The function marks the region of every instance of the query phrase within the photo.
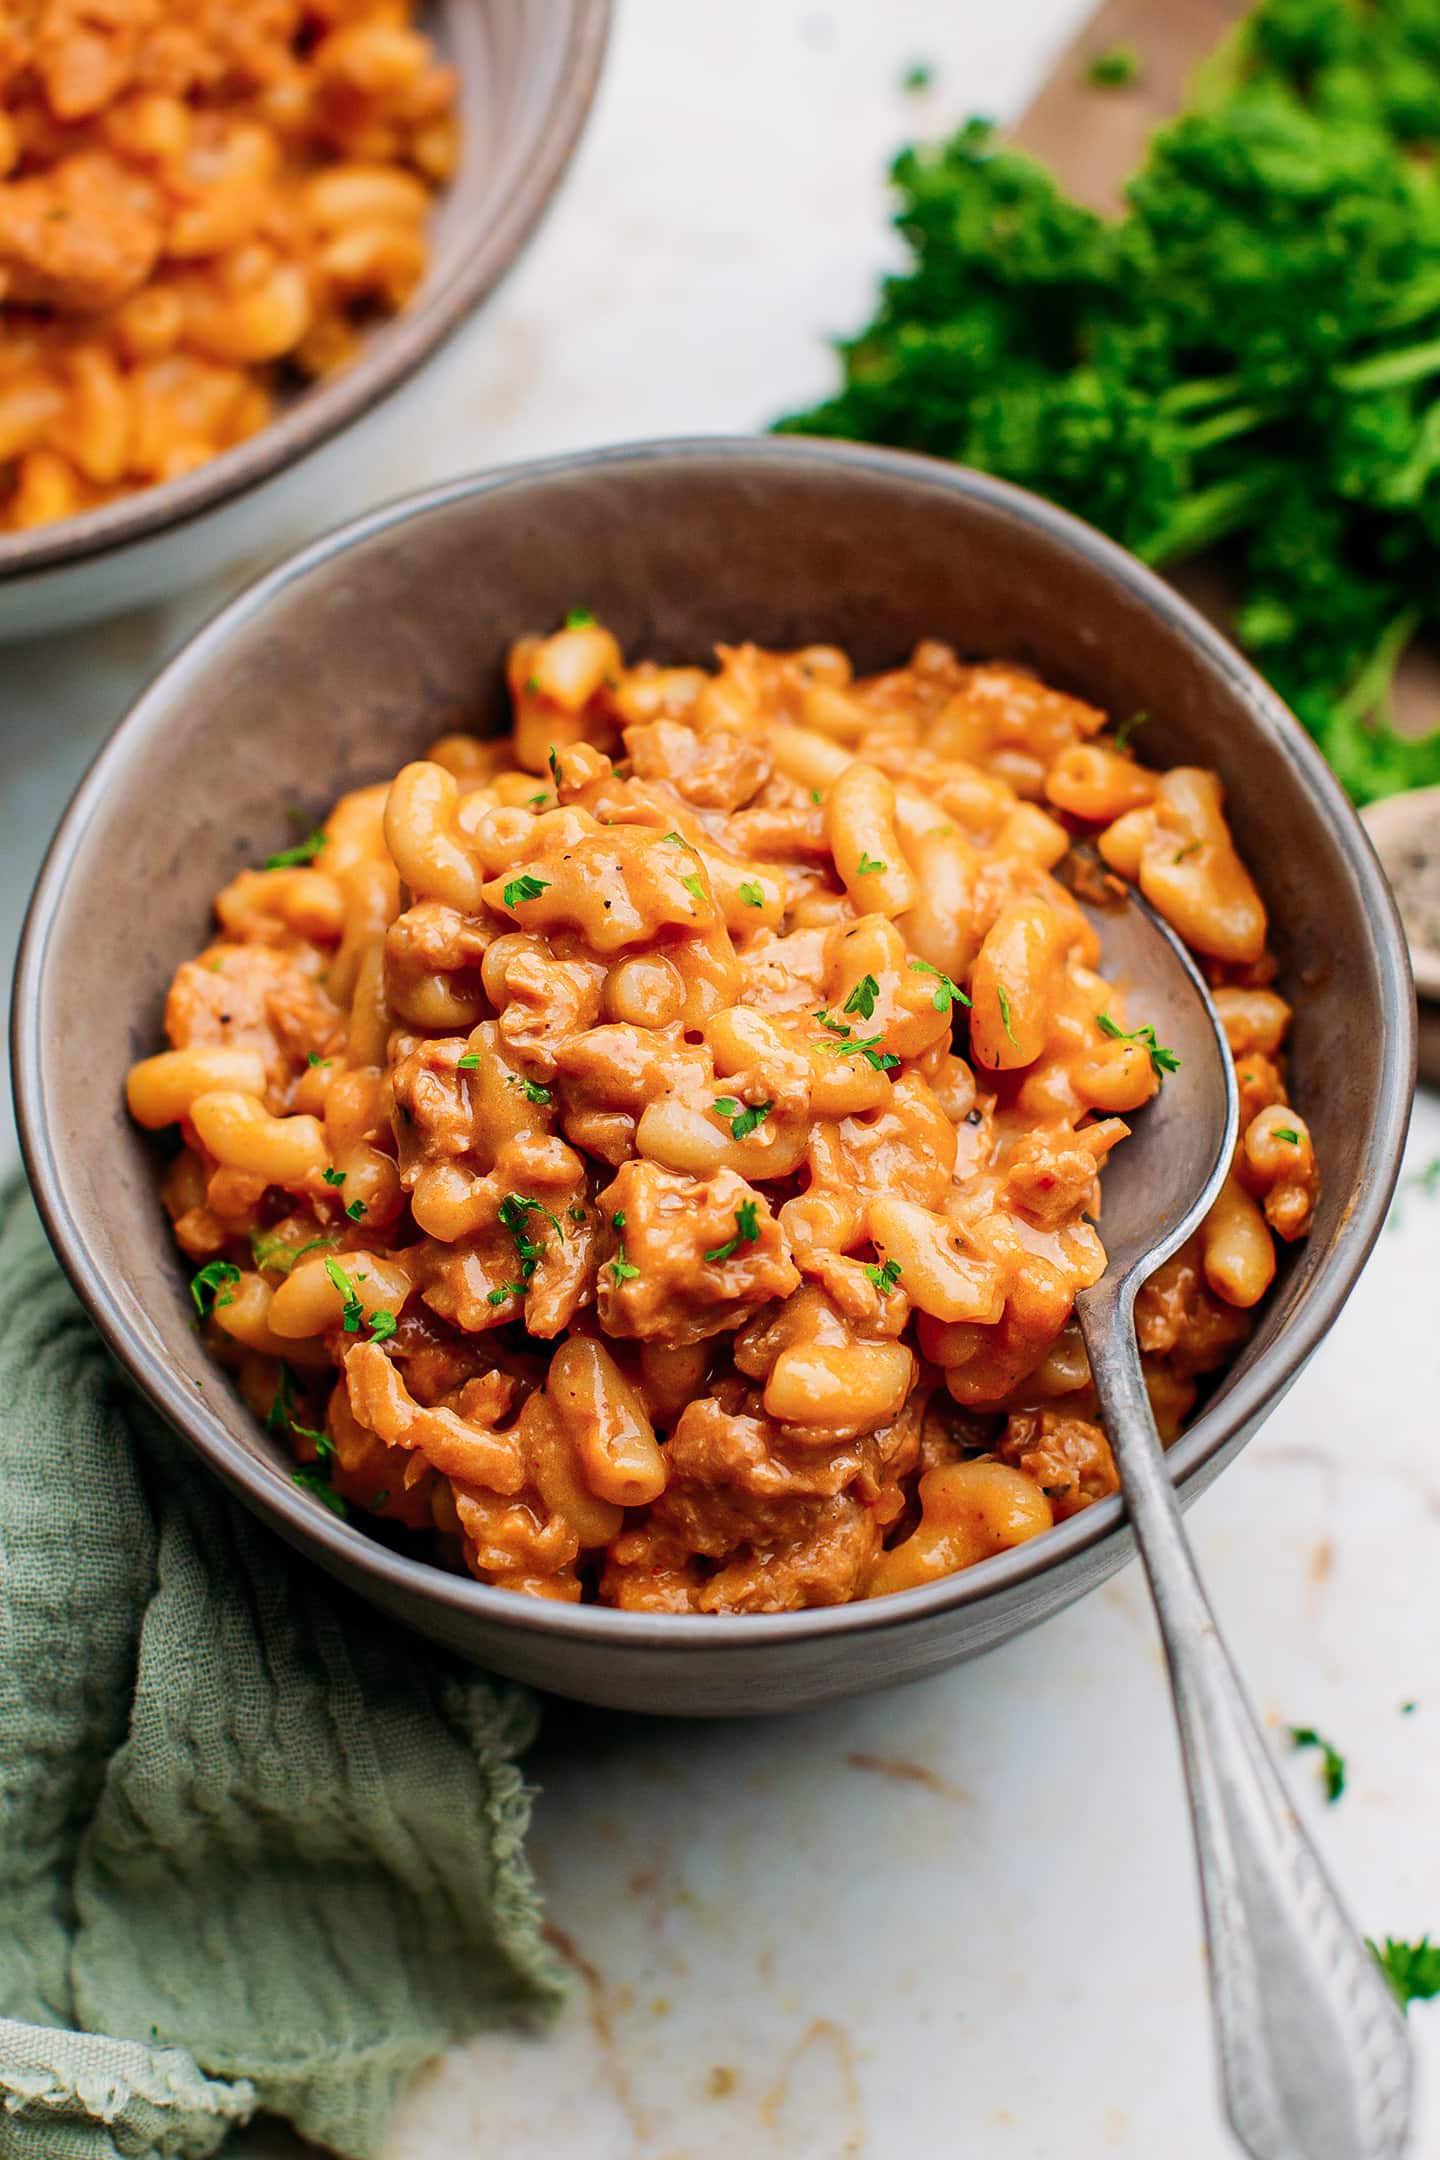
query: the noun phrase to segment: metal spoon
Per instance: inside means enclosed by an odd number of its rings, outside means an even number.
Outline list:
[[[1403,2017],[1383,1974],[1349,1918],[1294,1811],[1222,1640],[1189,1547],[1143,1379],[1133,1320],[1139,1286],[1195,1231],[1221,1186],[1233,1153],[1239,1117],[1234,1067],[1216,1014],[1194,965],[1172,932],[1137,895],[1119,906],[1087,908],[1101,936],[1106,974],[1144,991],[1144,1018],[1181,1059],[1104,1171],[1102,1234],[1109,1263],[1103,1279],[1077,1297],[1076,1308],[1103,1417],[1149,1583],[1170,1672],[1201,1878],[1223,2097],[1233,2131],[1253,2160],[1390,2160],[1402,2151],[1410,2116],[1413,2065]]]

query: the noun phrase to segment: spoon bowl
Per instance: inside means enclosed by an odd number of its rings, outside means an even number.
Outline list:
[[[1134,1124],[1130,1137],[1108,1157],[1104,1171],[1101,1233],[1108,1261],[1103,1293],[1114,1298],[1125,1281],[1131,1294],[1191,1236],[1220,1191],[1231,1162],[1238,1130],[1239,1108],[1234,1066],[1223,1029],[1194,961],[1171,929],[1135,890],[1106,879],[1107,903],[1087,897],[1097,889],[1087,853],[1075,851],[1068,881],[1101,939],[1103,974],[1128,995],[1132,1025],[1146,1025],[1179,1062]]]
[[[1380,1968],[1350,1920],[1289,1800],[1214,1619],[1185,1534],[1173,1483],[1146,1390],[1134,1320],[1136,1291],[1200,1226],[1229,1173],[1240,1122],[1236,1078],[1224,1033],[1200,974],[1172,931],[1140,897],[1119,886],[1109,905],[1097,905],[1094,868],[1079,857],[1070,885],[1100,933],[1105,974],[1144,1003],[1147,1025],[1176,1062],[1105,1169],[1102,1234],[1108,1257],[1106,1273],[1075,1300],[1098,1402],[1149,1583],[1170,1673],[1201,1878],[1223,2097],[1232,2128],[1252,2160],[1398,2160],[1407,2142],[1413,2071],[1403,2019]]]

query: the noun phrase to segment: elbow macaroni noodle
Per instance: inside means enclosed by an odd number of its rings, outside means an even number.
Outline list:
[[[892,672],[857,680],[841,651],[720,648],[716,671],[625,662],[612,635],[582,612],[512,648],[509,740],[450,735],[384,785],[347,795],[315,839],[224,889],[215,943],[176,973],[165,1012],[170,1046],[131,1070],[128,1104],[141,1125],[181,1135],[161,1186],[210,1342],[323,1500],[367,1513],[481,1580],[533,1595],[663,1611],[777,1611],[905,1590],[1024,1541],[1116,1488],[1072,1303],[1106,1265],[1096,1216],[1103,1164],[1165,1072],[1165,1050],[1099,972],[1095,930],[1053,871],[1078,836],[1142,888],[1203,958],[1237,1066],[1245,1115],[1230,1177],[1202,1231],[1141,1291],[1136,1320],[1161,1433],[1176,1436],[1205,1376],[1234,1355],[1275,1272],[1275,1242],[1304,1234],[1318,1195],[1314,1148],[1284,1084],[1288,1007],[1273,989],[1263,905],[1229,837],[1213,773],[1145,770],[1097,711],[1011,667],[966,665],[933,641]]]
[[[273,417],[285,370],[303,378],[330,374],[354,356],[366,318],[403,307],[427,267],[425,226],[434,191],[453,173],[458,153],[454,75],[410,22],[414,0],[17,0],[0,10],[0,531],[23,529],[101,505],[131,490],[175,478],[258,431]]]

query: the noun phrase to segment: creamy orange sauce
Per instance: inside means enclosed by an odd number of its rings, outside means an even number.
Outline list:
[[[1102,1168],[1166,1069],[1142,1004],[1102,978],[1094,928],[1053,872],[1080,833],[1148,894],[1205,958],[1240,1071],[1247,1115],[1232,1174],[1214,1217],[1141,1294],[1138,1327],[1161,1432],[1174,1438],[1205,1374],[1234,1354],[1274,1270],[1273,1238],[1303,1234],[1317,1193],[1313,1149],[1284,1088],[1285,1005],[1270,986],[1263,905],[1231,843],[1213,774],[1144,769],[1096,710],[1010,667],[968,667],[935,642],[889,673],[858,680],[840,651],[721,648],[715,671],[627,663],[610,633],[585,615],[512,648],[513,734],[502,742],[450,735],[391,781],[343,798],[303,859],[241,874],[217,899],[218,939],[174,978],[165,1016],[171,1048],[132,1070],[129,1102],[142,1123],[181,1132],[163,1190],[180,1245],[199,1266],[207,1336],[322,1496],[431,1537],[435,1557],[512,1590],[655,1611],[779,1611],[906,1589],[1035,1536],[1116,1487],[1072,1305],[1106,1265],[1095,1217]]]

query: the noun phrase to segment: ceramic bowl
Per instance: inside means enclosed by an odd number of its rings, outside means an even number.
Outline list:
[[[567,1695],[637,1710],[702,1714],[789,1709],[934,1673],[1050,1616],[1109,1576],[1133,1550],[1117,1497],[1094,1506],[1037,1540],[933,1585],[882,1600],[770,1617],[656,1616],[530,1600],[396,1555],[293,1485],[289,1465],[191,1329],[183,1268],[155,1192],[156,1154],[122,1109],[126,1067],[158,1045],[171,971],[207,938],[212,895],[238,869],[283,843],[292,806],[319,817],[341,791],[387,776],[463,713],[479,729],[504,725],[503,656],[509,639],[585,603],[639,656],[701,662],[716,640],[843,644],[864,670],[896,663],[926,634],[974,654],[1015,658],[1114,712],[1150,711],[1144,754],[1158,766],[1196,760],[1222,773],[1237,838],[1269,901],[1283,990],[1296,1004],[1292,1078],[1325,1172],[1314,1234],[1288,1252],[1252,1339],[1169,1458],[1187,1500],[1203,1489],[1258,1427],[1333,1323],[1382,1224],[1399,1161],[1413,1085],[1414,1003],[1405,949],[1388,889],[1360,824],[1309,738],[1231,647],[1162,582],[1096,533],[1030,495],[951,466],[856,446],[763,438],[650,444],[514,468],[457,482],[386,508],[320,542],[254,586],[205,629],[137,702],[79,789],[41,875],[22,948],[13,1009],[19,1129],[35,1191],[57,1251],[107,1341],[146,1394],[236,1494],[321,1565],[402,1621],[494,1668]]]
[[[431,267],[407,309],[375,328],[354,366],[298,395],[273,423],[245,443],[170,483],[136,492],[94,512],[0,538],[0,641],[81,623],[171,596],[244,558],[255,559],[375,500],[371,434],[393,417],[396,394],[466,320],[513,264],[549,202],[578,141],[598,81],[609,25],[609,0],[432,0],[420,16],[458,72],[464,144],[459,171],[436,202]]]

